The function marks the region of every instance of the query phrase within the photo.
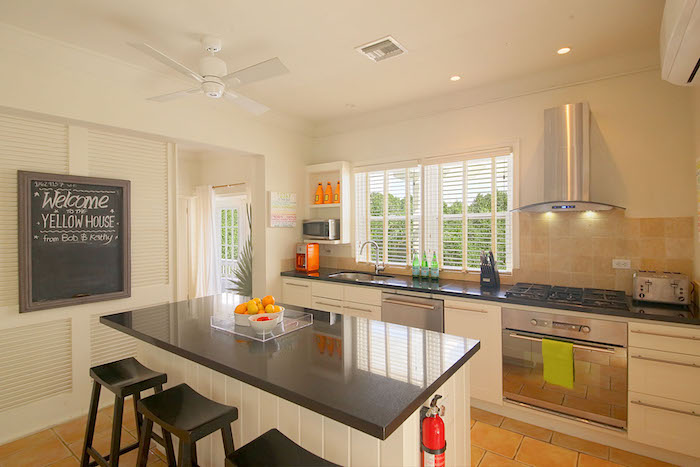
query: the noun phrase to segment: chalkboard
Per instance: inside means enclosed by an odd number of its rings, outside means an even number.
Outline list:
[[[19,234],[20,313],[70,305],[130,297],[130,181],[121,180],[18,171]]]

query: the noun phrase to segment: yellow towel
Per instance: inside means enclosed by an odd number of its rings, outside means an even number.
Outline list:
[[[574,381],[573,343],[547,339],[542,339],[542,352],[544,368],[543,375],[545,382],[572,389]]]

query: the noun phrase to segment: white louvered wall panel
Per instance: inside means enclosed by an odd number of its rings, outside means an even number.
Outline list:
[[[89,171],[91,176],[124,179],[131,180],[131,243],[132,265],[132,286],[137,287],[169,284],[168,215],[168,164],[166,143],[139,138],[90,130],[88,135]]]
[[[92,315],[90,325],[90,347],[91,351],[90,366],[94,366],[130,357],[136,356],[137,346],[136,339],[119,331],[113,329],[99,322],[99,315]]]
[[[0,114],[0,306],[9,306],[18,304],[18,275],[17,200],[17,170],[46,172],[64,174],[68,171],[68,145],[66,125],[4,115]]]
[[[72,390],[72,336],[70,319],[62,319],[43,323],[0,330],[0,403],[0,412]]]

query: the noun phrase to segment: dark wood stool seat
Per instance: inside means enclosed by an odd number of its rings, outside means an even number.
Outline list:
[[[226,467],[258,466],[275,467],[279,466],[302,467],[337,467],[337,465],[327,461],[303,448],[295,443],[276,429],[271,429],[226,457]]]
[[[120,456],[139,447],[139,443],[141,439],[141,417],[137,410],[137,406],[142,391],[152,389],[157,393],[162,392],[162,385],[167,382],[167,375],[153,371],[142,365],[134,357],[97,366],[90,369],[90,375],[93,380],[93,387],[81,459],[81,467],[97,465],[108,467],[118,466]],[[110,453],[104,457],[92,447],[101,389],[103,386],[116,395],[115,399]],[[134,414],[139,435],[139,441],[120,449],[124,400],[129,396],[133,396],[134,408]],[[175,458],[171,435],[164,433],[163,438],[152,432],[147,439],[147,449],[150,445],[150,440],[153,439],[165,447],[169,463],[174,466]]]
[[[196,441],[205,437],[221,429],[226,456],[234,452],[234,448],[231,425],[238,417],[238,408],[221,404],[204,397],[185,384],[181,384],[140,400],[138,404],[138,411],[144,418],[141,434],[142,439],[146,439],[150,434],[154,423],[160,426],[164,433],[172,433],[180,439],[179,460],[181,466],[192,466],[197,464]],[[137,465],[142,466],[146,465],[148,454],[147,447],[142,446],[139,450]]]
[[[96,381],[119,397],[126,397],[163,384],[167,383],[167,374],[156,372],[144,366],[134,358],[128,358],[121,360],[94,367],[90,369],[90,376]]]

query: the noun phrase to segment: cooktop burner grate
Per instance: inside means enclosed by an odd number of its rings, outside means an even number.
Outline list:
[[[607,308],[627,310],[628,308],[626,297],[623,291],[601,289],[568,287],[528,283],[517,283],[506,292],[506,297],[513,298],[520,298],[549,303],[556,303],[601,308]]]

